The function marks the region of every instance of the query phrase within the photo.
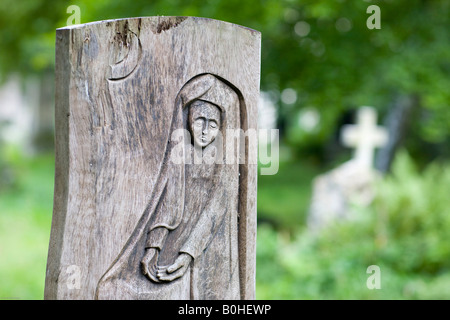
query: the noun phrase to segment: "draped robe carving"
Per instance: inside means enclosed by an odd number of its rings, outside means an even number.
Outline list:
[[[205,74],[196,77],[187,82],[180,91],[176,99],[167,147],[155,187],[151,192],[150,200],[137,225],[121,252],[99,281],[96,292],[96,299],[240,299],[238,236],[239,167],[238,161],[226,163],[226,150],[225,146],[227,130],[240,128],[240,99],[236,92],[223,81],[213,75]],[[193,153],[195,151],[189,139],[177,139],[175,132],[179,129],[187,129],[189,106],[196,100],[205,101],[216,106],[221,112],[221,139],[217,139],[202,150],[204,159],[216,157],[214,163],[195,163]],[[141,260],[148,246],[159,247],[157,266],[164,268],[172,264],[181,253],[187,253],[193,258],[187,271],[178,279],[167,282],[152,281],[144,275],[141,269]],[[179,162],[174,159],[189,159]]]

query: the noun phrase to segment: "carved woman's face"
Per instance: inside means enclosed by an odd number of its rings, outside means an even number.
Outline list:
[[[191,104],[189,112],[189,123],[191,134],[194,140],[194,144],[201,147],[205,147],[214,141],[220,129],[220,110],[214,105],[205,101],[197,100]]]

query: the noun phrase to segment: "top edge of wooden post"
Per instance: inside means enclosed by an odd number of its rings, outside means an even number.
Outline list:
[[[159,23],[165,23],[172,22],[172,25],[168,27],[176,26],[186,20],[212,22],[220,24],[225,24],[235,26],[249,31],[254,34],[261,35],[260,31],[244,26],[221,20],[214,19],[210,18],[201,17],[185,16],[151,16],[149,17],[135,17],[115,19],[103,20],[74,25],[67,26],[60,28],[56,28],[57,31],[61,30],[80,29],[89,26],[100,24],[106,24],[106,25],[123,21],[130,20],[149,20],[147,21],[155,20]]]

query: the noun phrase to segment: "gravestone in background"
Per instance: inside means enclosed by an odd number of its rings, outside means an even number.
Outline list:
[[[251,141],[242,134],[256,129],[260,71],[260,33],[237,25],[209,19],[190,17],[149,17],[104,21],[58,29],[56,36],[56,171],[53,218],[47,268],[45,299],[253,299],[255,282],[257,141]]]
[[[309,211],[308,220],[308,226],[310,230],[317,231],[334,222],[349,219],[353,217],[352,207],[357,206],[361,207],[368,206],[375,196],[374,184],[379,175],[377,171],[373,168],[374,151],[376,147],[381,147],[387,143],[387,132],[384,128],[376,126],[376,113],[374,109],[370,107],[361,107],[358,112],[357,124],[343,126],[341,135],[342,143],[346,146],[355,148],[354,158],[343,164],[337,168],[314,179],[313,184],[313,194]]]

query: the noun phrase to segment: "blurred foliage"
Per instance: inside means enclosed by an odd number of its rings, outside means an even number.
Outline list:
[[[54,67],[54,58],[55,28],[58,21],[64,13],[68,2],[60,1],[56,1],[52,2],[43,0],[23,0],[19,1],[11,0],[2,0],[0,3],[0,37],[2,40],[2,50],[0,50],[0,80],[5,80],[10,73],[16,72],[24,76],[34,73],[39,73]]]
[[[448,187],[450,183],[450,166],[433,162],[422,173],[417,170],[411,158],[406,152],[401,152],[395,161],[392,174],[379,182],[377,196],[373,204],[368,208],[358,210],[358,215],[353,221],[337,223],[318,234],[312,234],[305,230],[292,239],[287,233],[277,232],[268,225],[261,225],[258,231],[257,260],[257,298],[262,299],[450,299],[450,233],[450,209],[448,205]],[[380,269],[381,289],[369,290],[365,284],[370,275],[365,272],[370,265],[378,265]]]
[[[69,5],[78,5],[81,10],[81,23],[109,19],[143,16],[170,15],[207,17],[244,25],[262,32],[262,57],[261,88],[271,94],[279,109],[279,126],[283,133],[297,127],[296,114],[305,107],[319,110],[321,120],[319,129],[313,132],[301,131],[284,137],[289,144],[298,151],[324,153],[323,147],[340,125],[339,120],[344,112],[363,105],[374,105],[383,116],[390,107],[393,99],[400,95],[417,97],[422,109],[415,119],[409,140],[419,147],[411,149],[420,154],[430,144],[439,146],[423,161],[428,161],[437,156],[449,156],[450,109],[448,105],[450,100],[450,45],[449,14],[450,2],[445,0],[330,1],[326,0],[257,0],[253,1],[225,0],[152,0],[121,1],[117,0],[83,0],[69,1],[25,0],[19,1],[3,0],[0,5],[0,37],[6,50],[0,50],[0,77],[4,78],[11,72],[18,71],[23,73],[40,72],[53,68],[55,28],[64,27],[71,14],[66,12]],[[366,13],[368,5],[379,5],[381,12],[381,30],[370,30],[365,26],[370,14]],[[288,88],[295,90],[295,97],[284,103],[281,98],[283,91]]]

